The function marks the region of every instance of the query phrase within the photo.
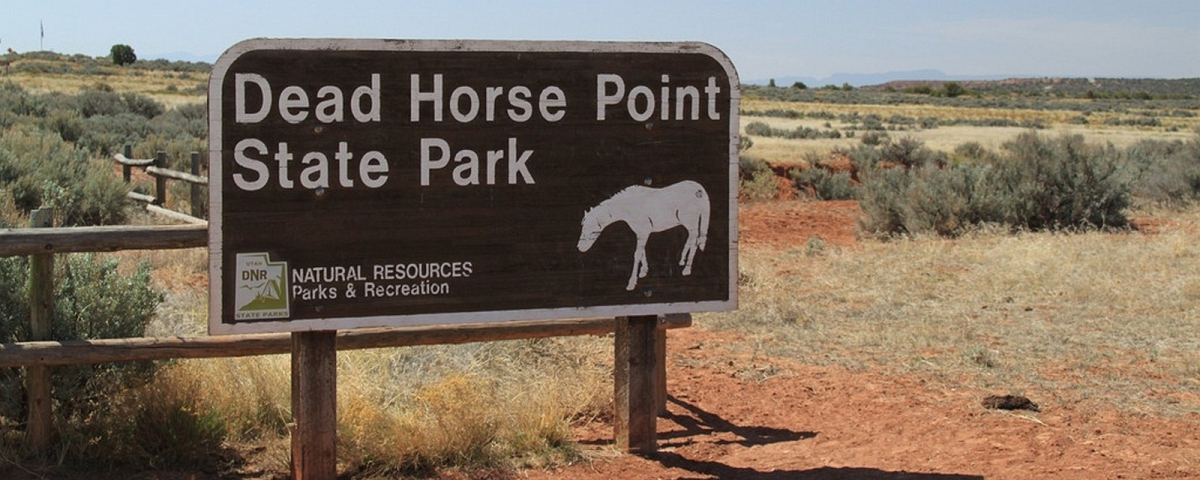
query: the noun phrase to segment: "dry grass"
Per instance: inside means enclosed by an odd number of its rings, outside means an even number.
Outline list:
[[[1115,404],[1131,411],[1163,413],[1200,412],[1200,314],[1195,307],[1200,299],[1200,246],[1194,241],[1200,228],[1200,208],[1175,216],[1163,233],[1000,234],[983,232],[952,240],[934,238],[887,242],[868,241],[850,250],[833,250],[813,257],[800,250],[742,250],[740,265],[749,282],[742,287],[741,309],[733,314],[701,314],[699,324],[707,328],[730,328],[747,333],[770,354],[789,356],[804,362],[840,364],[850,368],[879,368],[902,374],[916,372],[944,381],[947,386],[1026,393],[1053,403]]]
[[[206,92],[202,87],[206,86],[208,80],[207,75],[195,73],[179,73],[167,71],[158,71],[123,69],[112,67],[107,70],[108,74],[102,76],[70,74],[26,73],[14,73],[0,77],[4,81],[12,82],[29,91],[38,93],[55,92],[74,94],[82,90],[94,87],[98,83],[106,84],[118,92],[132,92],[147,95],[170,109],[185,104],[203,104],[206,100]]]
[[[338,352],[339,459],[343,469],[356,471],[358,477],[409,472],[449,465],[465,467],[507,467],[566,463],[581,455],[571,440],[570,425],[607,415],[611,406],[612,345],[609,338],[574,337],[564,338]],[[150,412],[198,411],[221,425],[229,445],[255,445],[255,464],[274,472],[289,471],[290,361],[286,355],[177,361],[160,371],[153,383],[130,393]],[[129,264],[143,259],[153,265],[155,285],[168,293],[147,333],[151,335],[204,335],[207,321],[206,249],[119,252]]]
[[[387,475],[449,465],[471,467],[509,467],[563,463],[576,459],[579,453],[571,441],[570,425],[608,414],[611,398],[611,339],[577,337],[461,345],[381,349],[339,352],[338,368],[339,458],[342,468],[356,471],[360,475]],[[285,472],[289,469],[290,361],[287,355],[178,361],[158,373],[152,396],[145,395],[146,409],[156,411],[158,402],[188,397],[190,411],[205,412],[223,425],[230,443],[258,445],[255,463],[271,471]],[[171,334],[201,332],[207,313],[203,303],[207,298],[194,288],[171,290],[151,330]],[[167,271],[189,271],[187,266],[165,265]]]
[[[388,349],[348,353],[340,356],[342,382],[339,391],[342,454],[362,465],[362,459],[373,459],[381,464],[381,474],[398,467],[413,469],[442,465],[505,466],[557,463],[572,459],[577,453],[571,442],[570,421],[592,418],[608,410],[611,366],[604,361],[611,349],[610,342],[586,338],[568,338],[415,349]]]
[[[382,349],[339,353],[338,392],[339,458],[342,469],[373,475],[386,475],[451,465],[462,467],[510,467],[564,463],[580,455],[571,442],[571,422],[588,420],[604,414],[609,407],[611,365],[603,360],[611,350],[611,342],[586,337],[449,346]],[[145,409],[154,410],[159,402],[188,397],[190,411],[203,412],[223,424],[229,443],[260,445],[255,463],[272,471],[288,471],[290,406],[290,361],[287,355],[242,358],[181,361],[160,372],[152,387],[155,395],[144,397]]]

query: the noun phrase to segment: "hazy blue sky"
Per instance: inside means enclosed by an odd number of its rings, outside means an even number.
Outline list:
[[[824,77],[834,74],[936,69],[952,75],[1097,76],[1118,77],[1200,77],[1200,0],[1127,1],[1075,0],[737,1],[632,0],[582,1],[394,1],[346,0],[330,2],[227,0],[169,1],[119,1],[0,0],[0,49],[37,50],[41,42],[39,24],[44,24],[44,49],[102,57],[116,42],[131,45],[142,59],[189,53],[212,60],[238,40],[256,37],[346,37],[357,38],[707,41],[731,57],[743,80],[793,76]]]

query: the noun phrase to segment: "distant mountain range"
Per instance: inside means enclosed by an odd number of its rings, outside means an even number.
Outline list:
[[[830,76],[822,78],[796,76],[780,77],[774,78],[776,86],[783,87],[792,86],[796,81],[803,82],[808,88],[817,88],[827,85],[841,86],[847,84],[856,87],[878,85],[894,81],[903,80],[948,81],[987,80],[999,80],[1017,77],[1029,77],[1033,75],[950,75],[935,69],[924,69],[922,70],[898,71],[879,73],[836,73]],[[754,79],[741,81],[745,84],[768,85],[771,79]]]
[[[220,55],[198,55],[186,52],[169,52],[167,53],[152,53],[144,55],[139,55],[140,59],[150,60],[157,59],[164,59],[170,61],[197,62],[214,63]]]

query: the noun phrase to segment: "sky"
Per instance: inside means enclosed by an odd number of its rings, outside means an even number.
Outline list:
[[[238,41],[255,37],[643,41],[702,41],[714,45],[730,57],[742,81],[792,77],[825,78],[837,73],[877,73],[931,69],[956,76],[1200,78],[1200,0],[1014,0],[736,1],[694,0],[511,1],[491,0],[431,1],[342,0],[335,2],[224,0],[181,1],[118,1],[0,0],[0,52],[10,48],[20,52],[44,49],[66,54],[107,55],[114,44],[130,44],[140,58],[199,59],[212,61]]]

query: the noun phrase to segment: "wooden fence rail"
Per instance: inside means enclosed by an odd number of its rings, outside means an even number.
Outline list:
[[[359,330],[200,337],[155,337],[59,341],[48,341],[38,334],[41,322],[53,309],[53,297],[46,299],[45,292],[53,292],[53,270],[31,278],[29,299],[34,313],[34,341],[0,344],[0,367],[26,367],[30,410],[26,429],[30,446],[37,452],[49,452],[52,427],[49,397],[50,387],[48,367],[68,365],[183,358],[214,358],[293,353],[293,364],[305,355],[297,356],[297,348],[307,336],[331,342],[339,350],[461,343],[615,333],[615,357],[614,400],[618,414],[613,422],[617,447],[632,452],[654,452],[656,445],[654,416],[666,409],[665,330],[691,326],[691,314],[612,318],[570,319]],[[31,215],[34,229],[0,229],[0,256],[28,255],[52,266],[54,254],[142,249],[175,249],[207,246],[207,225],[145,226],[112,226],[56,228],[41,215],[53,216],[51,211]],[[337,388],[330,385],[309,385],[293,373],[293,403],[297,398],[296,388]],[[297,445],[311,443],[316,439],[293,438],[293,457],[297,457]],[[307,422],[311,414],[296,415]],[[332,408],[332,404],[316,407]]]
[[[102,252],[124,250],[154,250],[205,247],[208,239],[207,225],[168,225],[164,226],[112,226],[64,227],[29,229],[0,229],[0,257],[9,256],[54,253]]]
[[[208,178],[200,175],[201,156],[199,152],[190,152],[190,173],[166,168],[166,154],[162,151],[158,151],[154,159],[132,159],[132,145],[125,145],[123,153],[114,154],[114,160],[122,166],[123,181],[128,184],[131,180],[131,170],[135,167],[143,168],[145,172],[155,178],[155,194],[152,196],[136,192],[130,192],[127,197],[134,200],[147,203],[147,210],[190,223],[203,224],[206,213],[203,200],[202,188],[208,186]],[[169,179],[187,182],[190,186],[190,197],[191,211],[190,215],[166,209],[167,187],[166,182]]]
[[[292,348],[290,333],[190,337],[160,337],[59,341],[40,341],[0,344],[0,367],[51,366],[188,358],[222,358],[290,353]],[[610,334],[616,330],[614,318],[586,318],[537,321],[518,321],[495,324],[469,324],[338,331],[337,350],[347,350],[409,346],[453,344],[492,341]],[[658,329],[684,328],[691,325],[691,317],[687,314],[659,316]]]

